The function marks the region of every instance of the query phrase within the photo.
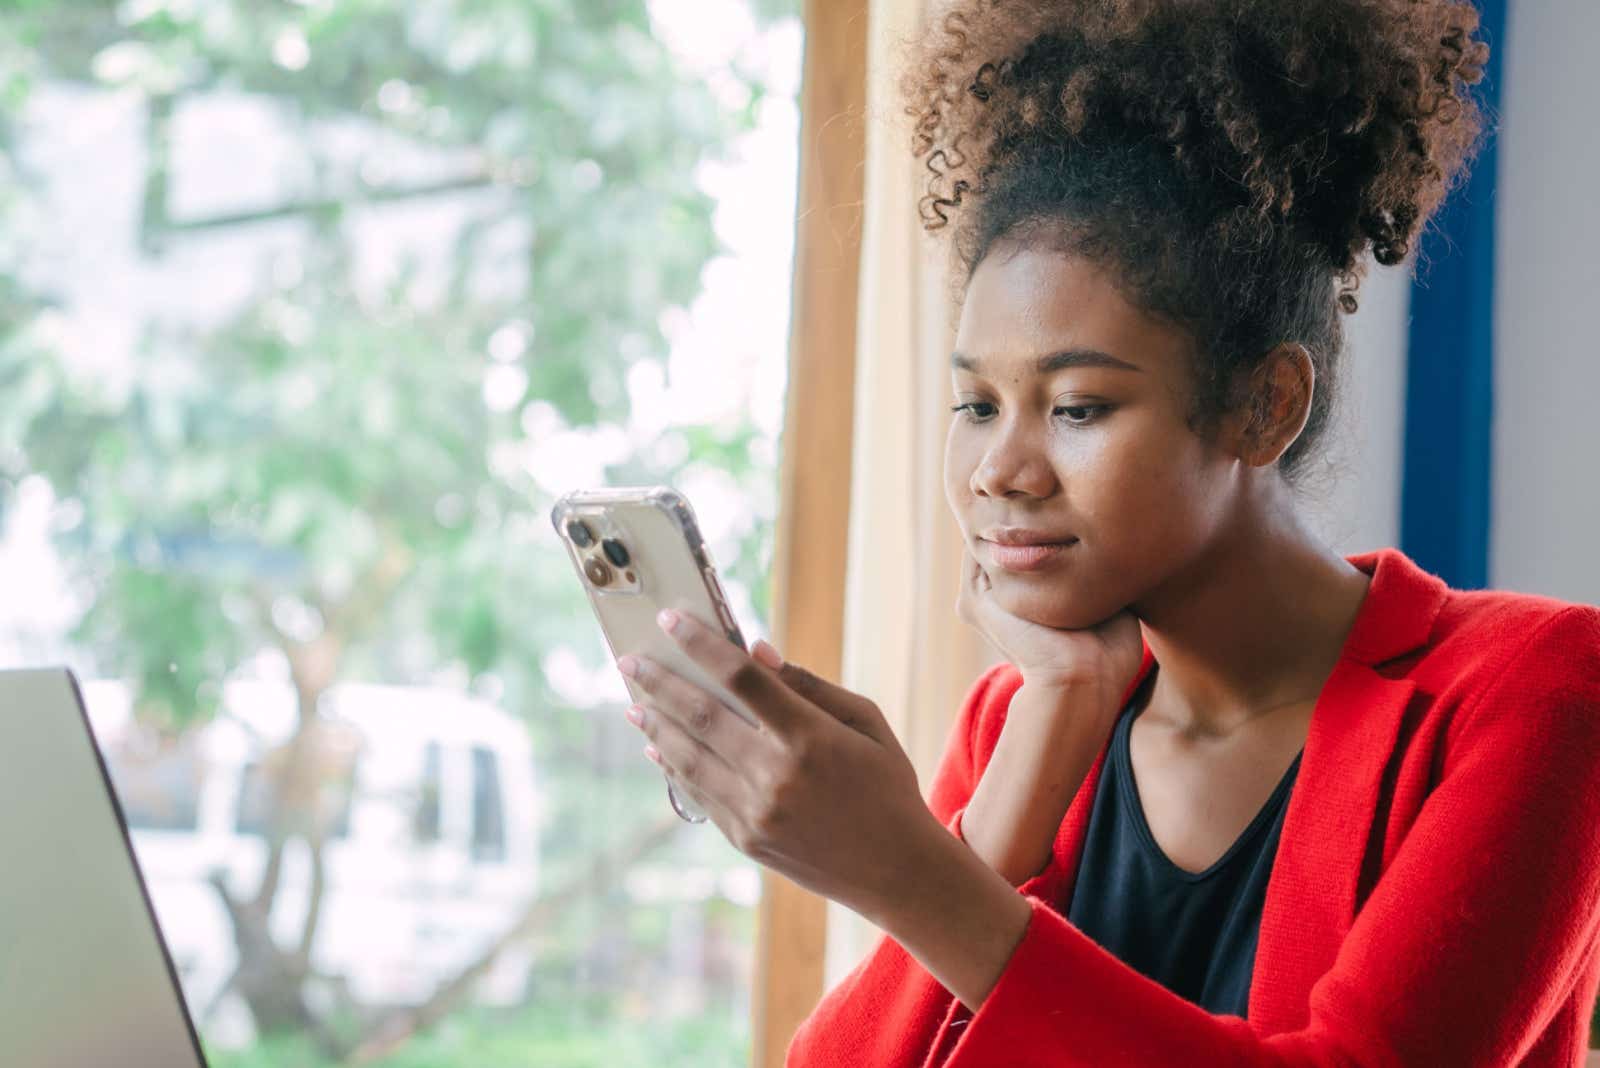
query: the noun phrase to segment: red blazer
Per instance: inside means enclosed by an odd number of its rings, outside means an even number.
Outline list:
[[[887,935],[814,1009],[788,1047],[786,1068],[1066,1068],[1070,1066],[1570,1066],[1582,1063],[1600,973],[1600,610],[1520,593],[1452,590],[1393,548],[1348,558],[1374,578],[1338,661],[1318,698],[1265,896],[1247,1016],[1212,1015],[1134,971],[1064,918],[1105,753],[1095,761],[1063,820],[1047,867],[1017,888],[1033,907],[1028,926],[994,989],[974,1014]],[[996,743],[1020,673],[1004,662],[984,673],[965,700],[930,789],[929,806],[953,834]],[[1149,648],[1129,695],[1152,664]]]

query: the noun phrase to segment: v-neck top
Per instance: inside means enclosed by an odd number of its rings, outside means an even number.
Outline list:
[[[1175,865],[1157,843],[1147,823],[1132,770],[1130,747],[1131,727],[1149,693],[1153,670],[1116,724],[1092,810],[1067,918],[1098,944],[1141,973],[1213,1013],[1246,1015],[1260,919],[1284,816],[1301,759],[1298,753],[1268,800],[1226,852],[1204,872],[1190,872]]]

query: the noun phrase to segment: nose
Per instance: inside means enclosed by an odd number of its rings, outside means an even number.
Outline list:
[[[1056,483],[1055,473],[1043,444],[1022,419],[1012,419],[995,429],[993,438],[973,472],[970,485],[974,495],[1002,498],[1019,494],[1044,498],[1054,491]]]

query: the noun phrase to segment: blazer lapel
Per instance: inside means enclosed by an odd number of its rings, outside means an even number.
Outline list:
[[[1258,1033],[1269,1034],[1301,1029],[1309,1021],[1309,991],[1330,968],[1355,916],[1357,883],[1368,844],[1384,772],[1394,748],[1402,718],[1416,686],[1410,679],[1389,680],[1359,660],[1341,659],[1318,697],[1265,895],[1248,1006],[1248,1018]]]
[[[1397,549],[1387,548],[1346,558],[1373,578],[1336,664],[1317,699],[1264,900],[1247,1011],[1251,1025],[1262,1035],[1301,1029],[1308,1023],[1310,989],[1330,968],[1356,914],[1358,884],[1376,816],[1384,773],[1392,758],[1403,718],[1417,687],[1409,678],[1389,679],[1375,668],[1425,646],[1450,590],[1442,580],[1422,569]]]

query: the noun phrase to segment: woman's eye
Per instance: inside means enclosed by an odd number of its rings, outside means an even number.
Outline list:
[[[994,406],[985,402],[968,402],[955,405],[949,410],[953,412],[968,412],[965,418],[973,422],[979,422],[986,417],[977,412],[979,408],[988,409]]]
[[[1059,406],[1053,409],[1053,414],[1064,414],[1067,422],[1075,424],[1086,424],[1099,417],[1105,411],[1106,405],[1072,405],[1070,406]]]
[[[1069,405],[1052,408],[1052,414],[1062,416],[1070,425],[1085,425],[1096,420],[1109,408],[1105,405]],[[986,402],[968,402],[952,406],[951,412],[967,412],[965,418],[971,422],[982,422],[991,416],[994,405]]]

